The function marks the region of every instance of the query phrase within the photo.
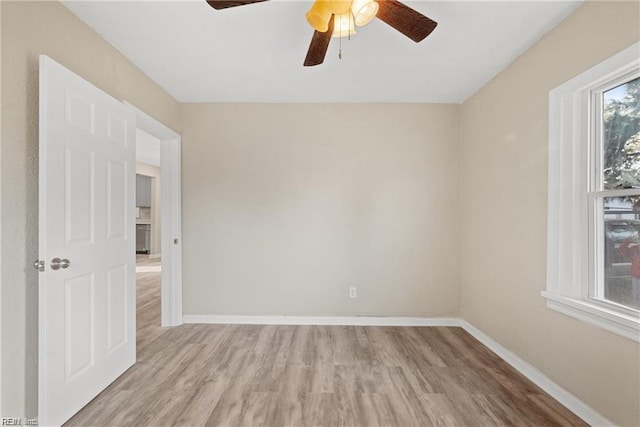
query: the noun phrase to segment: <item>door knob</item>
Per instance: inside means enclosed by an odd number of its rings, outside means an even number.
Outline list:
[[[41,272],[45,271],[45,261],[37,260],[35,262],[34,260],[33,266],[35,269]]]
[[[50,265],[52,270],[57,270],[61,268],[64,269],[68,268],[70,265],[70,261],[67,259],[61,259],[56,257],[51,260],[51,264]]]

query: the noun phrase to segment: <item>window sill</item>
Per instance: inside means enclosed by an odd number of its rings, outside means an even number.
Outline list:
[[[599,305],[585,301],[571,298],[547,291],[543,291],[541,294],[547,301],[547,307],[572,317],[588,322],[604,329],[640,343],[640,317],[631,315],[627,315]]]

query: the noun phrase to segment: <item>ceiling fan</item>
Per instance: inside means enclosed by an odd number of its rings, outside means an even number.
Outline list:
[[[375,16],[417,43],[427,37],[437,26],[436,22],[396,0],[316,0],[306,16],[309,23],[315,30],[303,66],[314,66],[323,63],[330,41],[332,37],[345,37],[355,34],[355,25],[362,26],[371,21]],[[206,0],[209,5],[217,10],[263,2],[268,0]]]

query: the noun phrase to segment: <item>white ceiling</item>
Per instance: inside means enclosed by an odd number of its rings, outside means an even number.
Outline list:
[[[311,1],[273,1],[218,11],[201,1],[63,1],[67,7],[101,35],[180,102],[428,102],[459,103],[464,101],[580,5],[581,0],[563,1],[406,1],[408,5],[440,23],[435,31],[418,45],[379,20],[374,20],[350,40],[342,39],[343,60],[338,59],[339,40],[333,38],[324,65],[306,68],[302,65],[313,32],[306,22],[305,16]]]

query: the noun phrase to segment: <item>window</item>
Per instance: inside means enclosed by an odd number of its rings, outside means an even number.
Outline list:
[[[550,92],[549,186],[547,290],[542,293],[547,300],[548,307],[636,340],[640,342],[640,42]]]
[[[595,299],[615,304],[621,309],[640,310],[640,84],[640,78],[636,69],[629,74],[624,74],[601,89],[592,91],[593,132],[590,136],[590,142],[595,152],[590,165],[594,176],[589,194],[591,211],[590,216],[595,222],[592,228],[595,232],[591,247],[590,259],[594,260],[595,269],[591,276],[590,296]]]

